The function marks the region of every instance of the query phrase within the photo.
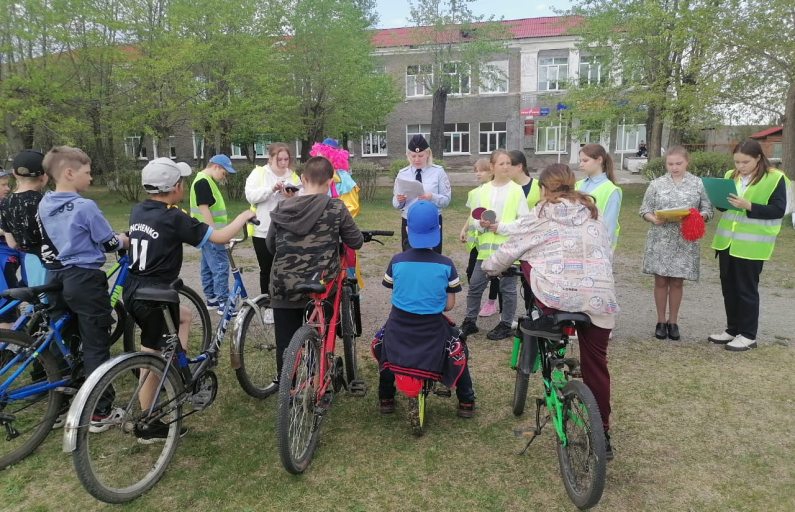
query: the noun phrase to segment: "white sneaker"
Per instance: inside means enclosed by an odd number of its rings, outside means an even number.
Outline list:
[[[732,336],[725,331],[723,333],[709,336],[707,341],[717,344],[726,344],[734,340],[736,336]]]
[[[92,433],[101,433],[109,430],[112,426],[121,424],[120,420],[124,417],[125,413],[124,409],[120,408],[115,408],[105,415],[98,414],[94,414],[90,420],[89,431]]]
[[[265,324],[274,324],[274,319],[273,312],[272,308],[266,308],[263,318]]]
[[[518,321],[516,320],[514,320],[511,325],[511,329],[515,329],[514,330],[518,327]]]
[[[758,346],[755,340],[751,340],[741,335],[738,335],[730,342],[726,345],[725,349],[731,351],[745,351]]]

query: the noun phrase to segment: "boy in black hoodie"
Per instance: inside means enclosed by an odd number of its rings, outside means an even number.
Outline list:
[[[291,294],[290,290],[301,283],[327,281],[337,275],[340,269],[340,241],[353,250],[360,249],[364,242],[362,234],[342,201],[328,196],[329,187],[334,175],[334,168],[328,160],[322,157],[312,157],[306,163],[301,178],[304,194],[293,199],[282,201],[271,213],[271,225],[265,241],[268,249],[274,255],[270,286],[271,307],[274,314],[274,324],[277,349],[277,377],[281,372],[283,354],[294,334],[304,324],[304,309],[310,298],[307,294]]]

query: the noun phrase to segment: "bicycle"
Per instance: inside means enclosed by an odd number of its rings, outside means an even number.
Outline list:
[[[255,316],[267,332],[262,313],[268,304],[267,296],[260,296],[253,301],[247,298],[240,271],[233,260],[233,248],[247,239],[244,229],[243,238],[231,240],[227,246],[234,285],[213,339],[201,348],[198,356],[188,358],[179,340],[177,328],[179,298],[176,291],[159,288],[140,288],[134,299],[162,312],[168,333],[162,353],[148,352],[127,353],[107,361],[91,375],[76,396],[67,417],[64,435],[64,452],[71,453],[79,481],[94,498],[107,503],[125,503],[142,495],[158,483],[178,448],[183,419],[210,406],[217,396],[218,380],[212,369],[218,365],[220,349],[230,321],[241,297],[246,306],[238,317],[236,325],[248,327]],[[275,375],[275,342],[263,343],[253,348],[265,355],[263,364],[273,367],[266,382],[255,381],[248,370],[255,357],[244,357],[245,331],[236,337],[239,348],[238,368],[255,389],[265,396],[275,393],[277,386],[272,380]],[[113,392],[114,415],[107,423],[109,429],[101,434],[89,434],[89,427],[92,414],[100,400]],[[159,428],[166,429],[160,444],[142,434]],[[153,395],[150,400],[142,393],[145,383],[150,383]],[[190,411],[183,412],[184,406],[190,406]]]
[[[550,329],[543,331],[535,330],[534,321],[540,318],[540,312],[534,309],[520,319],[512,355],[511,365],[517,373],[514,391],[513,411],[517,416],[523,413],[529,376],[540,368],[543,387],[542,398],[536,398],[535,428],[516,430],[514,434],[520,437],[530,436],[525,448],[518,453],[523,454],[551,419],[557,435],[557,451],[561,474],[568,496],[579,509],[588,509],[598,504],[603,493],[606,473],[606,444],[601,415],[593,393],[587,385],[576,378],[580,376],[578,359],[566,357],[566,348],[577,327],[588,327],[591,319],[584,313],[559,312],[551,315]],[[545,405],[547,409],[547,416],[541,422],[541,409]]]
[[[297,330],[284,353],[278,400],[276,437],[279,455],[284,469],[293,474],[299,474],[306,470],[313,456],[321,421],[332,402],[335,393],[345,387],[352,396],[365,396],[367,389],[366,383],[358,378],[356,363],[356,339],[361,333],[360,302],[355,278],[347,277],[347,261],[342,257],[339,274],[329,281],[311,282],[298,285],[293,289],[293,293],[309,293],[311,299],[307,307],[306,324]],[[381,242],[373,236],[394,236],[394,231],[362,231],[365,241]],[[334,354],[338,321],[343,342],[344,360]],[[332,309],[331,320],[327,323],[323,305],[336,290],[331,305]]]

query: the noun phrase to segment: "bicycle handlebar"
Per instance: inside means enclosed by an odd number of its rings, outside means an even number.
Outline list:
[[[370,235],[371,237],[374,236],[394,236],[394,231],[388,231],[370,230],[366,230],[368,231],[362,230],[363,235],[366,233]]]
[[[521,267],[515,266],[517,265],[512,265],[500,274],[505,277],[517,276],[519,277],[523,276],[523,274],[520,268]]]

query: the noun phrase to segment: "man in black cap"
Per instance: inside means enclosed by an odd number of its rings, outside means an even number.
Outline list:
[[[428,200],[438,208],[440,227],[442,223],[441,211],[451,202],[451,187],[449,179],[441,166],[434,165],[432,161],[432,152],[426,139],[420,134],[415,134],[409,141],[406,155],[410,165],[399,171],[393,192],[393,207],[400,210],[402,214],[402,246],[404,251],[411,248],[408,242],[406,227],[406,216],[409,208],[416,200]],[[410,197],[398,192],[397,179],[410,181],[415,180],[421,182],[425,193],[416,197]],[[434,248],[435,252],[442,254],[442,242],[440,238],[439,245]]]
[[[44,156],[41,152],[33,150],[23,150],[15,156],[13,162],[14,174],[17,184],[17,190],[7,197],[0,206],[0,226],[4,230],[7,243],[11,248],[19,250],[22,254],[23,277],[28,286],[37,286],[45,284],[46,272],[41,262],[42,235],[37,218],[38,205],[42,197],[42,189],[46,186],[48,179],[42,164]]]

